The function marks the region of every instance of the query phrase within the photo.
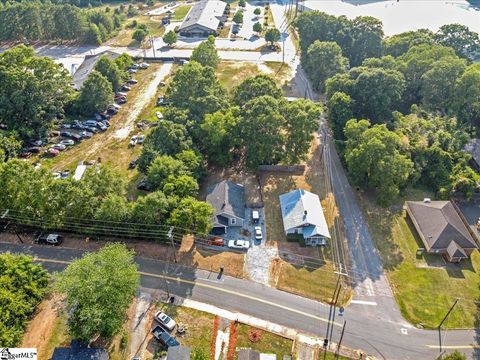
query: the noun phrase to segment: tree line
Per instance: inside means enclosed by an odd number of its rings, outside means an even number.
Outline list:
[[[353,182],[364,188],[376,190],[379,202],[386,204],[395,198],[404,187],[414,184],[427,186],[444,198],[457,190],[470,197],[475,189],[478,176],[468,165],[468,158],[462,150],[468,139],[468,134],[477,134],[480,129],[480,65],[470,63],[469,56],[480,49],[479,36],[463,25],[455,24],[442,26],[436,33],[423,29],[403,33],[384,39],[380,21],[363,17],[351,20],[314,11],[301,14],[295,23],[299,30],[302,53],[302,64],[315,89],[326,93],[329,121]],[[361,51],[352,54],[352,49],[359,47]]]
[[[148,174],[152,170],[148,169],[156,157],[164,155],[174,156],[180,151],[191,148],[203,155],[209,163],[225,167],[238,163],[253,171],[261,164],[294,164],[304,159],[309,148],[313,132],[317,129],[320,109],[310,101],[304,100],[289,102],[284,99],[282,92],[271,76],[263,75],[248,78],[229,93],[220,84],[215,74],[215,69],[219,60],[211,38],[202,44],[192,54],[191,61],[176,72],[166,91],[166,96],[171,105],[164,110],[164,118],[156,129],[147,137],[139,163],[140,169]]]
[[[0,6],[0,41],[17,41],[28,42],[32,41],[71,40],[87,44],[98,45],[115,35],[120,28],[126,15],[118,9],[114,11],[110,10],[81,9],[69,4],[59,4],[32,2],[15,2]]]

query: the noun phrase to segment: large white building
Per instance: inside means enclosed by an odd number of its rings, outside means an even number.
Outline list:
[[[224,14],[226,6],[225,2],[217,0],[204,0],[196,3],[189,11],[183,22],[179,28],[179,32],[181,36],[192,37],[206,37],[217,34],[217,30],[222,20],[224,21],[226,17]]]

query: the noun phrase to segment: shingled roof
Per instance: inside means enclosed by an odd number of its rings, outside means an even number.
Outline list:
[[[453,205],[450,201],[407,201],[406,204],[413,222],[428,249],[437,250],[446,249],[450,252],[456,252],[460,248],[465,256],[463,249],[476,249],[477,245]]]
[[[229,215],[238,217],[244,219],[245,217],[245,190],[243,186],[232,182],[228,180],[224,180],[209,187],[206,199],[207,202],[210,203],[215,210],[215,215],[224,213]]]
[[[219,25],[221,18],[226,7],[226,3],[224,1],[214,0],[204,0],[196,3],[189,11],[183,22],[179,28],[180,31],[186,30],[190,27],[195,25],[199,25],[209,29],[213,31],[216,31]]]
[[[77,69],[73,75],[73,86],[76,90],[80,90],[87,78],[94,68],[98,60],[103,56],[105,56],[112,60],[114,60],[120,56],[121,54],[108,50],[102,52],[95,55],[86,55],[84,60],[80,66]]]

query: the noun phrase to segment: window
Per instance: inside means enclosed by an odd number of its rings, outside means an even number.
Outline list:
[[[234,218],[231,219],[231,223],[232,225],[236,224],[236,219]]]

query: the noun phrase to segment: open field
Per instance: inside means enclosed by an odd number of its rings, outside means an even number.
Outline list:
[[[254,76],[261,73],[257,65],[252,63],[247,62],[225,61],[221,61],[216,70],[216,74],[218,78],[221,85],[229,90],[240,84],[244,80],[249,77]]]
[[[445,264],[441,257],[427,254],[417,256],[416,252],[419,247],[423,247],[411,223],[406,218],[402,206],[405,200],[421,200],[425,197],[433,198],[431,194],[417,189],[409,191],[392,206],[386,209],[376,205],[368,195],[361,195],[361,203],[365,213],[374,239],[379,250],[392,287],[403,316],[415,325],[432,328],[436,328],[457,298],[461,299],[443,326],[447,328],[471,328],[475,326],[478,309],[476,303],[480,298],[480,256],[478,252],[473,253],[471,259],[460,264]]]
[[[278,358],[282,358],[283,355],[291,355],[293,341],[289,339],[270,333],[260,330],[244,324],[237,324],[237,333],[236,348],[251,348],[259,352],[276,354]],[[260,340],[256,342],[250,341],[249,336],[250,331],[257,331],[260,335]]]
[[[161,17],[156,16],[139,15],[127,20],[126,25],[123,29],[119,31],[118,35],[111,39],[108,44],[112,46],[127,47],[139,47],[142,45],[137,41],[133,39],[132,40],[132,36],[136,29],[136,28],[128,26],[133,20],[137,20],[137,24],[143,24],[147,26],[149,30],[149,36],[158,37],[163,36],[165,30],[165,26],[163,26],[161,21]]]

